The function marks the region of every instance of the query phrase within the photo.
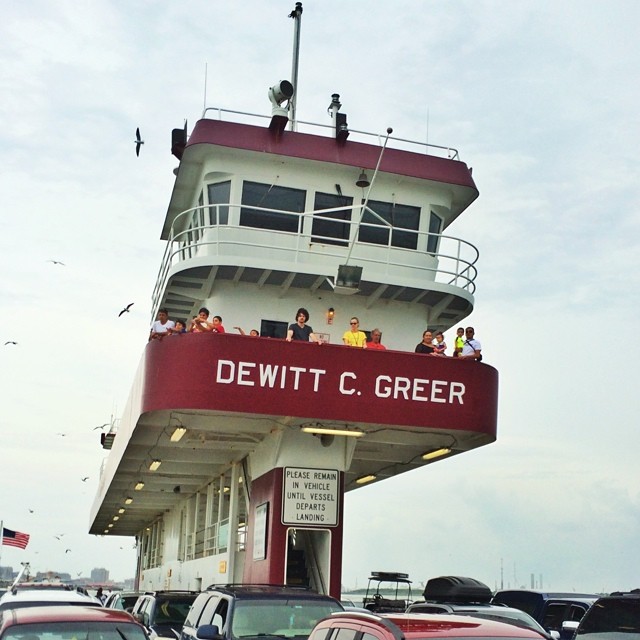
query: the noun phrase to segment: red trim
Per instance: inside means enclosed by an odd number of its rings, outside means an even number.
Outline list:
[[[255,479],[251,485],[251,502],[243,580],[246,584],[283,584],[286,573],[287,539],[287,531],[293,526],[281,524],[283,477],[283,468],[276,468]],[[343,510],[344,474],[340,473],[339,525],[334,527],[323,527],[303,526],[298,529],[327,529],[331,530],[330,555],[330,576],[329,595],[340,600],[342,557],[343,527]],[[253,538],[255,527],[254,517],[256,507],[268,503],[266,546],[266,559],[256,561],[252,560]]]
[[[141,413],[179,408],[250,414],[344,421],[357,424],[384,424],[481,433],[495,437],[497,425],[498,373],[493,367],[473,361],[394,351],[370,351],[335,345],[323,345],[235,335],[210,333],[177,335],[150,342],[145,350],[145,371]]]
[[[196,145],[207,144],[303,159],[332,163],[373,170],[377,164],[380,153],[380,147],[363,143],[348,141],[343,144],[337,142],[334,138],[289,131],[285,131],[276,137],[269,129],[246,124],[204,119],[197,122],[189,139],[185,152],[185,160],[189,155],[189,150]],[[380,171],[467,187],[473,190],[475,194],[471,201],[478,197],[478,191],[468,167],[462,162],[434,156],[390,148],[387,148],[381,162]]]

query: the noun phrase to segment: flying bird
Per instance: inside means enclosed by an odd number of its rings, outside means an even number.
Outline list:
[[[5,346],[10,345],[15,345],[19,344],[15,341],[6,341],[4,344]]]
[[[118,317],[122,316],[125,312],[129,312],[129,311],[131,307],[135,303],[130,303],[123,309],[122,309],[118,315]]]
[[[30,508],[28,509],[29,513],[34,513],[34,510]]]
[[[86,482],[89,478],[90,477],[84,477],[80,480],[82,480],[82,482]]]
[[[94,427],[92,430],[101,430],[105,428],[107,426],[109,426],[109,423],[105,423],[99,426]]]
[[[65,553],[69,553],[71,550],[72,549],[67,549],[66,548]]]
[[[68,434],[59,432],[55,435],[58,435],[62,437],[66,437],[66,435]]]
[[[48,260],[47,262],[53,263],[54,265],[67,266],[63,262],[55,260]]]
[[[141,139],[140,129],[138,127],[136,130],[136,138],[135,142],[136,146],[136,156],[139,156],[140,149],[142,144],[144,144],[144,140]]]

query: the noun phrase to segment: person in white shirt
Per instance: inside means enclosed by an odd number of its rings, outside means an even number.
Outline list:
[[[168,318],[168,312],[166,308],[161,308],[158,312],[157,320],[152,325],[149,337],[149,341],[156,339],[162,339],[167,334],[171,332],[168,330],[175,329],[175,323]]]

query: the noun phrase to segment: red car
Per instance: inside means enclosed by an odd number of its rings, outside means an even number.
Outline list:
[[[484,619],[469,617],[458,617],[451,615],[392,614],[372,614],[356,612],[345,612],[333,615],[320,621],[312,631],[309,640],[428,640],[443,639],[452,640],[479,639],[484,638],[488,640],[542,640],[543,636],[539,633],[530,629],[517,627],[510,624]]]
[[[67,606],[38,606],[4,610],[0,619],[0,640],[69,640],[73,638],[79,639],[114,640],[148,640],[145,630],[130,614],[122,611],[97,607]]]

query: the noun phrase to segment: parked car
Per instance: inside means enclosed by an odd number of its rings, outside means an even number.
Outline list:
[[[548,631],[557,631],[563,640],[568,640],[572,635],[565,630],[563,632],[563,623],[567,621],[579,622],[584,615],[598,598],[598,594],[590,594],[559,592],[547,592],[536,590],[503,590],[497,592],[491,602],[503,604],[520,609],[528,613],[535,619]]]
[[[189,609],[200,592],[196,591],[156,591],[152,592],[145,592],[138,597],[133,609],[133,617],[145,627],[151,639],[161,638],[169,640],[176,640],[180,633]]]
[[[464,615],[499,621],[531,629],[550,639],[559,639],[559,633],[550,634],[533,618],[522,610],[499,604],[491,604],[492,590],[485,584],[472,578],[455,576],[443,576],[428,581],[423,592],[426,602],[417,602],[412,604],[406,609],[406,613],[446,614]]]
[[[347,611],[330,616],[320,621],[311,632],[309,640],[325,640],[329,639],[352,640],[359,638],[366,640],[431,640],[451,638],[457,640],[484,638],[494,640],[541,640],[541,635],[533,630],[491,620],[469,617],[435,614],[431,615],[400,613],[362,613]]]
[[[144,592],[136,591],[113,591],[108,597],[103,607],[127,611],[131,613],[138,599]]]
[[[1,615],[0,620],[0,640],[36,640],[43,637],[49,640],[68,640],[72,638],[97,638],[104,640],[148,640],[144,628],[133,620],[132,616],[125,612],[105,609],[99,606],[92,607],[48,606],[32,606],[12,610],[10,615]]]
[[[575,631],[574,640],[640,640],[640,588],[630,592],[616,592],[597,600],[584,616],[579,623],[569,621],[565,623],[564,628],[566,632],[571,633]]]
[[[45,606],[66,605],[89,606],[100,607],[101,603],[96,598],[80,592],[66,589],[21,588],[8,591],[0,597],[0,612],[7,608],[15,609],[28,607]]]
[[[329,596],[317,593],[307,588],[299,588],[288,586],[238,585],[214,586],[201,593],[194,602],[187,616],[179,640],[230,640],[234,638],[254,638],[260,636],[276,636],[286,638],[306,639],[316,622],[334,612],[344,610],[340,602]]]

